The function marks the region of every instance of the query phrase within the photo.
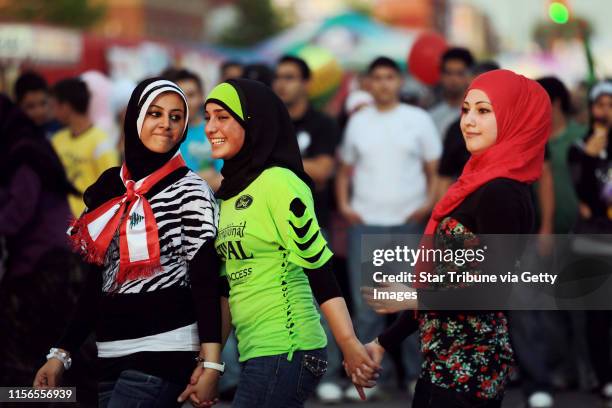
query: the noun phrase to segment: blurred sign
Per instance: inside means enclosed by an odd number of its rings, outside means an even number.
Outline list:
[[[191,51],[187,51],[181,55],[181,56],[179,65],[193,71],[200,76],[204,84],[205,92],[206,94],[206,89],[210,90],[219,81],[219,73],[220,67],[225,58],[221,56],[211,54],[211,53]]]
[[[164,46],[154,43],[147,42],[134,46],[113,46],[109,47],[106,53],[111,78],[126,78],[138,82],[144,78],[157,75],[171,64],[172,58],[170,50]]]
[[[66,65],[78,63],[82,55],[82,40],[80,35],[73,31],[64,29],[23,24],[0,24],[0,59],[7,60],[26,60],[37,63]]]

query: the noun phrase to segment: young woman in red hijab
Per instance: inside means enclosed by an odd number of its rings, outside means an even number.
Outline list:
[[[546,92],[538,83],[507,70],[496,70],[481,75],[473,81],[465,96],[462,108],[461,127],[466,146],[471,156],[460,177],[435,207],[425,231],[425,238],[433,236],[435,242],[445,242],[455,248],[465,242],[467,237],[482,234],[528,234],[533,232],[534,212],[529,185],[540,177],[544,156],[545,145],[551,130],[551,104]],[[394,324],[366,347],[377,362],[381,360],[385,350],[396,345],[415,330],[419,329],[424,360],[413,402],[413,408],[434,407],[473,407],[486,408],[501,407],[505,387],[513,362],[513,351],[511,347],[506,316],[503,312],[493,311],[445,312],[407,311]],[[416,302],[404,304],[403,308],[419,309]],[[374,305],[378,311],[393,312],[397,310]],[[418,271],[427,270],[428,265],[417,265]]]

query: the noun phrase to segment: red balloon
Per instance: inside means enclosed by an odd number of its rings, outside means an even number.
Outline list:
[[[444,37],[437,33],[430,32],[421,34],[414,43],[409,53],[407,62],[409,71],[412,75],[422,82],[428,85],[434,85],[440,80],[440,61],[443,53],[447,50],[448,46]]]

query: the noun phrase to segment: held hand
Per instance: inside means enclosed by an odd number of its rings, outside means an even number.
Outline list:
[[[388,292],[388,296],[375,296],[374,288],[370,287],[362,287],[361,292],[364,299],[375,312],[381,314],[388,314],[395,313],[406,310],[413,310],[418,309],[417,294],[414,288],[398,283],[392,283],[386,282],[375,288],[378,293]],[[391,292],[395,295],[390,296]]]
[[[189,399],[194,407],[199,408],[210,407],[218,402],[217,394],[219,373],[217,371],[209,369],[204,369],[198,364],[191,377],[190,382],[178,398],[178,402],[182,402]]]
[[[367,397],[364,391],[364,386],[358,384],[360,380],[356,377],[356,374],[351,374],[348,370],[345,362],[343,361],[342,363],[344,368],[347,375],[351,380],[354,386],[357,391],[359,396],[362,401],[366,401]]]
[[[366,350],[374,362],[380,366],[384,356],[385,350],[377,341],[378,340],[375,340],[368,343],[364,346]]]
[[[190,380],[190,385],[194,385],[197,384],[199,377],[204,373],[204,369],[201,364],[197,364],[191,375]]]
[[[381,367],[369,355],[365,348],[355,336],[353,338],[339,345],[342,351],[344,358],[343,365],[347,374],[355,384],[364,387],[372,387],[377,383],[374,381],[378,378]]]
[[[194,387],[195,392],[190,395],[191,402],[196,408],[209,407],[217,403],[218,401],[218,383],[220,375],[218,371],[210,369],[205,369],[203,373]]]
[[[45,388],[56,387],[60,385],[64,369],[63,363],[57,359],[51,358],[40,368],[36,374],[33,384],[33,387],[38,388]]]
[[[197,364],[191,375],[189,384],[188,384],[183,392],[178,398],[178,402],[182,402],[189,398],[189,395],[194,391],[193,387],[197,384],[199,378],[203,374],[204,370],[201,364]]]

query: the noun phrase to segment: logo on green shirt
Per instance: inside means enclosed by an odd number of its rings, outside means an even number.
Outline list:
[[[216,246],[216,250],[218,254],[223,261],[230,260],[239,260],[252,259],[254,254],[248,254],[243,247],[242,241],[238,240],[236,241],[227,241],[220,244]]]
[[[240,238],[244,237],[244,232],[246,225],[246,221],[236,224],[231,223],[223,228],[219,229],[217,237],[219,239],[227,239],[233,237],[240,237]]]
[[[243,195],[238,198],[235,203],[235,209],[240,210],[248,208],[252,203],[253,201],[253,197],[247,194],[248,195]]]

